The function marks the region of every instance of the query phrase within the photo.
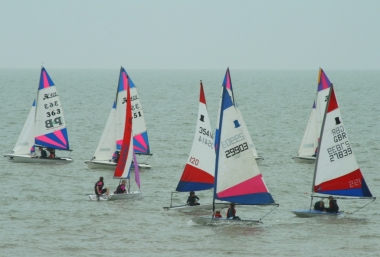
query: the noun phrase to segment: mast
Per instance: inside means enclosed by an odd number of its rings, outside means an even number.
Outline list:
[[[316,175],[317,170],[318,166],[318,161],[320,153],[320,143],[322,139],[323,133],[324,130],[328,107],[330,103],[331,91],[332,93],[333,88],[333,84],[331,83],[329,90],[330,90],[328,95],[327,102],[325,108],[324,116],[321,128],[320,136],[318,142],[318,148],[316,158],[314,173],[312,185],[312,189],[311,191],[313,196],[314,191],[314,187]]]
[[[215,199],[217,187],[217,183],[218,167],[219,157],[220,147],[217,147],[216,150],[216,158],[215,167],[214,180],[214,184],[213,203],[213,216],[215,212]],[[221,127],[223,119],[223,107],[222,109],[223,104],[223,100],[224,96],[226,93],[228,94],[226,87],[224,85],[223,89],[221,105],[219,117],[219,132],[217,136],[218,137],[217,141],[220,142],[221,136],[222,127]]]

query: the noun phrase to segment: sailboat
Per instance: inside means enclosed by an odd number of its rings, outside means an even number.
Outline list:
[[[251,150],[252,151],[255,158],[257,164],[261,164],[261,163],[264,159],[262,156],[258,155],[256,148],[254,145],[251,137],[247,127],[245,123],[239,107],[233,93],[232,83],[229,68],[227,68],[225,76],[223,81],[221,94],[217,120],[216,131],[216,136],[218,135],[219,131],[219,118],[222,100],[223,89],[225,86],[227,90],[231,98],[231,99],[235,106],[235,108],[238,114],[238,117],[241,122],[241,126],[243,130],[244,135],[246,138]],[[215,145],[215,149],[219,146]]]
[[[318,87],[316,97],[314,101],[307,125],[305,130],[301,144],[298,151],[297,155],[292,157],[296,163],[307,163],[311,164],[315,163],[317,149],[318,143],[318,136],[320,135],[322,123],[323,118],[330,86],[331,86],[331,83],[324,71],[320,68],[319,72],[318,81]]]
[[[118,87],[117,88],[116,99],[114,102],[105,127],[95,152],[91,160],[85,161],[89,168],[96,169],[96,168],[115,169],[117,161],[112,157],[119,154],[123,137],[123,133],[125,117],[125,109],[124,105],[126,102],[127,87],[129,85],[132,104],[132,116],[134,120],[133,125],[133,142],[135,154],[140,155],[151,156],[148,135],[143,111],[140,99],[135,85],[123,67],[121,67],[120,71]],[[151,165],[144,163],[139,163],[139,168],[151,168]]]
[[[215,180],[213,199],[213,203],[217,200],[225,201],[231,203],[235,203],[238,205],[271,205],[278,206],[269,192],[255,159],[241,124],[238,113],[225,86],[223,88],[222,100],[219,119],[219,132],[215,142],[219,146],[216,150],[216,159],[214,168]],[[261,219],[256,220],[252,219],[243,219],[239,220],[222,218],[215,218],[214,214],[216,210],[216,206],[214,204],[212,215],[206,216],[193,217],[192,221],[201,224],[228,223],[242,223],[246,224],[251,223],[261,223]]]
[[[130,95],[129,86],[127,83],[126,88],[127,93],[126,100],[126,109],[124,123],[123,139],[121,145],[120,158],[116,166],[114,173],[114,179],[118,179],[121,181],[125,179],[129,182],[126,189],[126,193],[121,194],[111,193],[109,196],[105,195],[98,196],[94,194],[89,196],[90,200],[122,200],[135,199],[141,197],[142,194],[140,190],[140,180],[138,164],[136,158],[134,150],[132,129],[134,120],[132,114],[131,98]],[[132,192],[130,181],[130,174],[132,163],[133,162],[135,170],[135,181],[138,189]]]
[[[11,161],[27,163],[66,163],[74,161],[69,157],[57,157],[55,154],[55,150],[71,151],[69,145],[68,135],[61,102],[55,85],[44,67],[41,68],[40,78],[36,100],[34,100],[29,114],[19,137],[11,153],[3,155]],[[52,153],[50,158],[42,158],[37,155],[36,147],[46,148]]]
[[[312,209],[313,197],[324,198],[329,195],[336,199],[369,199],[373,201],[377,198],[373,197],[369,189],[357,162],[343,122],[333,85],[331,83],[330,91],[328,98],[323,120],[322,125],[319,143],[319,149],[316,160],[311,193],[311,201],[310,208],[305,210],[296,210],[291,212],[300,217],[308,217],[326,215],[334,216],[342,214],[342,212],[333,213],[315,210]]]
[[[207,190],[213,188],[214,184],[214,175],[213,177],[215,161],[214,138],[210,123],[202,81],[200,83],[200,93],[198,115],[197,123],[194,137],[192,147],[183,172],[175,192],[172,192],[171,197],[171,202],[170,207],[162,207],[166,210],[179,210],[183,211],[206,210],[212,210],[212,203],[190,206],[186,204],[177,206],[173,206],[173,193],[180,192],[185,192]],[[220,208],[227,207],[229,203],[214,203]]]

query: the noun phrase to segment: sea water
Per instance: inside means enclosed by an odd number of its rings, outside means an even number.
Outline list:
[[[2,198],[0,212],[0,256],[267,256],[380,256],[380,206],[378,200],[358,212],[337,217],[298,218],[290,211],[309,207],[314,165],[293,163],[292,157],[298,150],[316,93],[318,70],[231,70],[234,94],[258,152],[266,158],[259,167],[272,196],[280,206],[263,219],[263,225],[241,226],[200,226],[191,221],[191,216],[204,214],[188,214],[172,211],[164,211],[162,207],[170,205],[171,192],[175,190],[190,151],[197,119],[199,95],[199,80],[203,81],[211,124],[215,127],[222,82],[226,70],[127,70],[138,89],[144,112],[153,156],[148,161],[153,168],[141,171],[141,186],[143,198],[133,201],[89,201],[87,194],[93,193],[95,183],[100,176],[104,177],[106,187],[115,190],[119,180],[113,180],[113,171],[89,169],[84,162],[92,157],[101,135],[116,94],[119,70],[86,70],[52,69],[46,68],[57,88],[67,124],[73,164],[57,165],[12,163],[5,158],[0,159]],[[380,163],[380,111],[379,96],[380,71],[324,70],[334,85],[344,124],[354,152],[367,184],[375,197],[380,195]],[[0,143],[3,153],[9,153],[17,140],[37,92],[40,73],[39,69],[1,69],[0,74]],[[243,218],[258,219],[270,211],[270,207],[237,207],[237,215]],[[364,205],[366,200],[338,200],[340,209],[349,212]],[[197,193],[203,204],[212,202],[212,190]],[[174,194],[173,204],[184,204],[188,194]]]

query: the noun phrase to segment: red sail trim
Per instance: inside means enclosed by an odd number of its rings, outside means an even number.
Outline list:
[[[330,180],[314,186],[314,191],[317,192],[326,191],[337,190],[358,189],[362,187],[362,185],[363,177],[360,169],[356,170],[343,176]]]
[[[338,105],[337,100],[335,94],[334,88],[332,87],[331,86],[330,99],[330,100],[328,104],[328,108],[327,112],[329,113],[329,112],[333,111],[338,108]]]
[[[202,103],[206,104],[206,99],[204,93],[202,80],[200,83],[200,100],[198,100]]]
[[[209,183],[213,184],[214,182],[214,177],[208,173],[200,169],[189,164],[186,164],[185,168],[180,180],[182,182],[196,182]]]
[[[133,152],[129,153],[129,148],[131,143],[132,135],[132,112],[130,94],[129,84],[129,80],[127,78],[126,92],[127,90],[126,115],[124,133],[122,145],[120,153],[119,160],[114,173],[114,177],[120,177],[123,175],[125,168],[126,162],[128,158],[128,154],[129,156]],[[121,77],[124,74],[120,74]]]

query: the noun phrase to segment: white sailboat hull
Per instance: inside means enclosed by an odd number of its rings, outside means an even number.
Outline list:
[[[5,154],[4,157],[8,157],[8,160],[17,163],[69,163],[73,161],[73,159],[68,157],[52,158],[45,158],[33,157],[29,155],[11,154]]]
[[[163,207],[164,210],[176,210],[185,212],[202,211],[208,211],[212,210],[213,206],[212,203],[210,204],[200,205],[196,205],[192,206],[186,205],[175,206],[167,207]],[[229,206],[229,202],[225,202],[227,203],[215,203],[215,208],[220,210],[221,209],[230,207]]]
[[[308,156],[295,156],[291,158],[293,159],[295,163],[303,163],[314,164],[316,160],[316,157]]]
[[[213,218],[209,215],[207,216],[203,216],[195,217],[191,218],[192,221],[198,224],[203,225],[217,225],[224,224],[231,225],[235,224],[246,225],[262,224],[263,223],[259,220],[238,220],[222,218]]]
[[[98,198],[97,195],[93,194],[94,195],[89,195],[89,199],[92,200],[96,201],[99,200],[105,201],[122,200],[130,200],[140,198],[142,195],[143,194],[139,191],[134,191],[129,193],[123,194],[111,194],[107,197],[105,194],[100,196],[98,200]]]
[[[85,162],[90,169],[104,169],[115,170],[116,164],[116,163],[108,161],[95,161],[87,160],[89,161],[85,161]],[[144,163],[138,163],[138,167],[144,169],[150,169],[151,167],[151,165]],[[133,166],[132,167],[133,169]]]
[[[297,210],[291,211],[297,216],[303,218],[317,217],[324,216],[337,216],[342,214],[344,212],[332,213],[315,210],[306,209],[304,210]]]
[[[262,156],[256,156],[255,159],[257,164],[260,165],[264,159]]]

